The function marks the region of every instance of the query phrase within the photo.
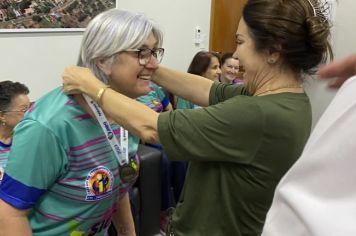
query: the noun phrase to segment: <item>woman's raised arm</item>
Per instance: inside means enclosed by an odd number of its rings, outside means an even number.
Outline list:
[[[104,83],[97,79],[89,69],[76,66],[68,66],[63,73],[63,83],[64,91],[68,94],[85,93],[98,103],[102,108],[107,116],[108,116],[131,133],[141,138],[144,142],[153,143],[159,143],[159,140],[157,130],[157,122],[159,114],[143,104],[136,101],[109,88]]]
[[[202,106],[209,106],[209,95],[210,91],[213,81],[212,81],[200,76],[184,72],[182,72],[166,68],[166,67],[159,66],[153,75],[153,81],[161,86],[170,92],[176,95],[192,102],[197,105]]]

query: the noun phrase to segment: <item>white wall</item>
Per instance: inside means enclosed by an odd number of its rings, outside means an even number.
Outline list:
[[[0,80],[10,80],[23,82],[30,87],[30,99],[35,100],[45,93],[61,84],[61,73],[66,65],[76,63],[82,35],[82,32],[50,33],[25,33],[0,33]],[[208,36],[210,21],[210,12],[211,0],[152,0],[148,1],[128,0],[117,0],[119,8],[146,13],[149,17],[155,19],[161,26],[165,33],[164,46],[166,50],[163,64],[177,69],[186,70],[192,57],[200,48],[194,46],[193,41],[194,29],[197,24],[202,28],[202,33]],[[208,45],[208,38],[205,44]]]
[[[148,1],[138,0],[117,0],[118,4],[118,8],[133,11],[143,12],[148,16],[156,21],[160,25],[164,32],[164,41],[165,55],[163,60],[163,64],[176,69],[186,71],[192,58],[196,52],[203,49],[208,50],[209,46],[210,14],[211,4],[211,0],[169,0],[152,0]],[[193,41],[196,26],[200,26],[202,36],[205,36],[205,41],[201,46],[196,46]]]
[[[336,6],[336,12],[333,24],[332,34],[332,38],[334,53],[334,59],[341,58],[351,54],[356,53],[356,0],[339,0]],[[313,111],[313,122],[314,126],[334,96],[336,91],[327,88],[327,84],[316,79],[308,80],[306,84],[306,90],[311,100]]]
[[[30,89],[30,96],[31,100],[35,100],[45,93],[61,84],[61,74],[65,66],[69,64],[75,64],[77,59],[81,37],[81,33],[18,33],[6,34],[0,33],[0,63],[1,67],[0,72],[0,80],[9,80],[18,81],[26,84]]]

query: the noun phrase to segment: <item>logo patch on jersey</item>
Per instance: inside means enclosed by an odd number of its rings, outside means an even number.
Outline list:
[[[163,106],[160,100],[156,99],[152,99],[151,102],[152,103],[148,106],[152,109],[157,112],[162,112],[163,110]]]
[[[105,198],[111,194],[112,193],[113,183],[114,178],[112,172],[107,168],[103,166],[98,166],[90,171],[87,176],[85,183],[85,187],[87,192],[86,199],[84,200],[91,201],[96,201]]]

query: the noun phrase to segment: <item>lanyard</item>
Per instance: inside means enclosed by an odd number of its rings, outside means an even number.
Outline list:
[[[84,97],[89,106],[95,115],[101,127],[104,132],[109,143],[115,155],[119,162],[120,166],[123,166],[129,163],[128,150],[128,132],[127,130],[120,127],[120,142],[122,146],[122,150],[119,143],[106,117],[102,110],[95,101],[91,99],[91,98],[84,94],[83,95]]]

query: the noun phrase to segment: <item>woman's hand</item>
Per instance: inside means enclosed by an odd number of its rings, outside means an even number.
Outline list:
[[[350,56],[343,59],[337,60],[334,62],[319,69],[318,74],[322,79],[326,79],[335,78],[329,82],[329,87],[338,88],[349,78],[356,74],[356,54]]]
[[[92,94],[97,94],[98,90],[101,90],[99,89],[106,86],[106,85],[95,77],[93,73],[87,68],[76,66],[70,66],[66,67],[62,75],[63,89],[64,92],[68,94],[72,94],[85,93],[89,95]]]

